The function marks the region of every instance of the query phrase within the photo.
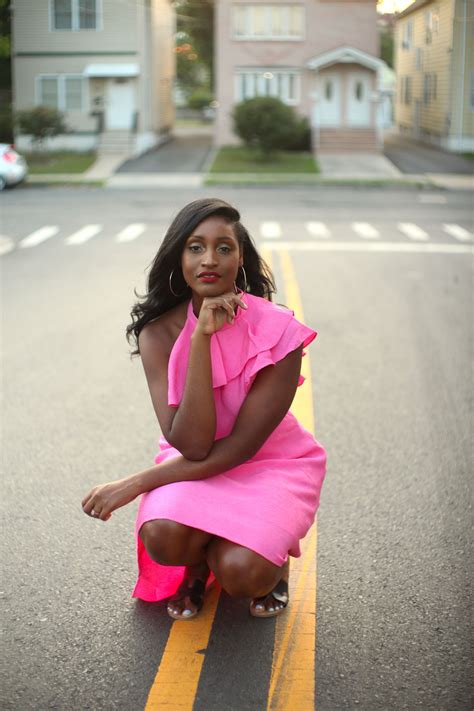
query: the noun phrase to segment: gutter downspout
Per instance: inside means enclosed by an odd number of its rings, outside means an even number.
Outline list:
[[[466,43],[467,17],[467,0],[463,0],[463,23],[462,36],[461,51],[462,55],[461,62],[461,86],[460,109],[460,115],[459,144],[459,150],[462,150],[464,121],[464,105],[465,83],[465,65]]]

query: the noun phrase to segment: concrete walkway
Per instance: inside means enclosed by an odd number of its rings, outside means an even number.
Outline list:
[[[320,153],[317,157],[321,172],[323,178],[359,180],[357,179],[376,179],[397,178],[402,176],[401,171],[387,158],[383,155],[374,153],[356,152],[349,153],[345,152],[337,153]]]

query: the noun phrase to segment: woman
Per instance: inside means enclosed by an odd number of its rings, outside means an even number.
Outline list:
[[[250,613],[263,618],[280,614],[288,603],[289,555],[300,556],[299,540],[304,537],[314,520],[325,471],[325,450],[301,427],[289,410],[299,382],[303,349],[317,334],[297,321],[291,311],[270,302],[274,287],[271,275],[258,253],[235,208],[219,199],[201,199],[188,204],[174,219],[153,262],[148,279],[148,294],[134,306],[127,336],[135,339],[143,364],[153,405],[162,433],[155,466],[121,480],[93,488],[82,501],[84,513],[106,522],[114,511],[142,494],[136,524],[139,576],[133,595],[148,601],[158,601],[174,593],[168,604],[168,614],[175,619],[192,619],[202,607],[205,590],[216,578],[229,595],[251,597]]]

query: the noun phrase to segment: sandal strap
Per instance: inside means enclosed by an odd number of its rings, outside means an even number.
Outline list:
[[[183,580],[177,591],[173,594],[172,598],[182,599],[184,597],[188,596],[191,602],[200,610],[203,605],[203,599],[206,587],[206,582],[197,578],[190,586],[187,580]]]
[[[277,601],[282,602],[285,607],[288,603],[289,597],[289,590],[288,581],[281,579],[277,584],[271,592],[264,596],[256,598],[254,598],[254,602],[257,603],[262,602],[270,595],[276,599]]]

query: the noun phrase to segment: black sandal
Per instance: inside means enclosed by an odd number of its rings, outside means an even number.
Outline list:
[[[168,615],[173,619],[178,620],[187,620],[191,619],[199,613],[203,606],[204,597],[206,590],[206,581],[197,578],[190,586],[187,580],[184,580],[181,584],[178,589],[169,600],[167,608]],[[186,608],[180,613],[174,613],[169,607],[175,602],[181,601],[184,597],[189,597],[190,601],[196,606],[196,611],[187,610],[190,614],[185,615]]]
[[[265,596],[254,598],[250,604],[249,611],[252,616],[259,617],[274,617],[280,615],[288,605],[289,597],[289,590],[288,581],[282,579],[277,584],[273,590]],[[265,602],[269,597],[273,597],[274,599],[282,604],[271,611],[265,607]],[[262,611],[255,610],[258,604],[264,605]]]

